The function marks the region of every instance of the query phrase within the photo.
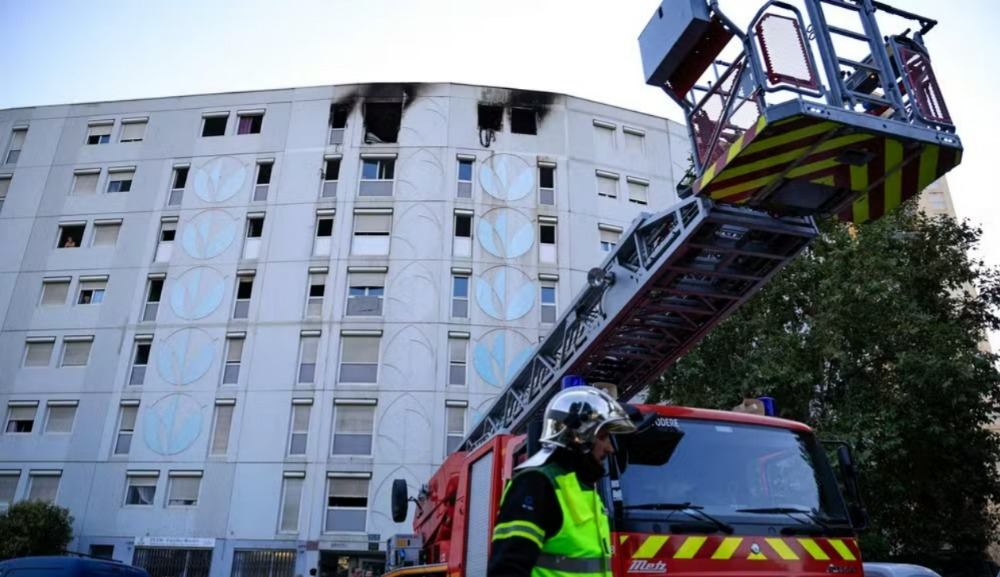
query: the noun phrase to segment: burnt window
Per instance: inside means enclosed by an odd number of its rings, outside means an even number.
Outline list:
[[[331,106],[330,119],[330,127],[334,129],[342,129],[346,128],[350,110],[348,106],[343,104],[335,104]]]
[[[537,134],[537,115],[534,109],[520,108],[511,108],[511,129],[512,133],[533,135]]]
[[[365,122],[365,144],[390,143],[397,142],[402,116],[402,102],[367,102],[364,110]]]
[[[478,104],[478,125],[480,129],[488,130],[501,131],[502,129],[504,111],[503,106],[486,104]]]

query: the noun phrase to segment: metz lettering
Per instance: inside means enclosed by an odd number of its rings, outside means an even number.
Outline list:
[[[856,574],[858,571],[857,567],[853,566],[840,566],[832,564],[828,566],[827,572],[833,574]]]
[[[629,568],[628,572],[633,573],[664,573],[668,570],[666,564],[662,561],[633,560]]]

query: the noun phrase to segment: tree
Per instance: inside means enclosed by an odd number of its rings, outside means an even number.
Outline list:
[[[875,223],[855,228],[832,222],[821,223],[823,232],[814,245],[678,362],[650,391],[650,400],[729,410],[745,397],[775,396],[780,416],[809,423],[821,437],[851,440],[862,472],[863,491],[871,516],[871,530],[861,538],[868,559],[918,557],[946,550],[956,554],[980,556],[997,536],[997,522],[990,505],[1000,500],[1000,441],[987,427],[1000,411],[1000,379],[996,355],[979,350],[986,331],[999,328],[1000,272],[971,257],[982,231],[949,218],[930,218],[908,205]]]
[[[0,560],[29,556],[52,555],[62,554],[73,537],[72,524],[74,520],[67,509],[46,502],[33,500],[15,503],[5,512],[0,515]]]

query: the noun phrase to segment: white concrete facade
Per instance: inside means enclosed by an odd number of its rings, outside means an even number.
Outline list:
[[[447,443],[460,437],[584,284],[587,271],[605,258],[603,250],[640,211],[658,212],[677,201],[673,186],[687,168],[688,142],[684,127],[660,118],[562,95],[450,84],[336,86],[0,110],[0,408],[5,419],[0,437],[0,505],[31,497],[52,498],[74,515],[75,548],[134,562],[140,549],[159,545],[209,550],[211,569],[188,570],[188,575],[233,576],[237,550],[286,549],[297,574],[319,565],[322,550],[345,556],[369,554],[370,542],[411,528],[391,521],[388,502],[393,478],[405,478],[414,492],[446,456]],[[367,131],[386,135],[373,118],[387,110],[402,111],[397,143],[365,143]],[[480,103],[503,106],[502,128],[493,132],[478,128]],[[455,295],[455,276],[469,280]],[[538,134],[522,133],[534,118]],[[327,564],[320,575],[338,573]]]

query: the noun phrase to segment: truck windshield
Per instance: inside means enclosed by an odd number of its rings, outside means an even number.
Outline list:
[[[731,522],[750,522],[761,515],[784,517],[784,521],[794,525],[797,517],[808,523],[808,517],[787,515],[787,511],[796,510],[807,512],[822,523],[848,524],[847,515],[837,482],[823,448],[810,433],[779,428],[698,420],[659,418],[655,427],[638,434],[619,437],[619,447],[615,460],[621,488],[621,506],[647,516],[651,510],[667,515],[677,508],[670,505],[687,504]]]

